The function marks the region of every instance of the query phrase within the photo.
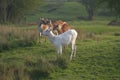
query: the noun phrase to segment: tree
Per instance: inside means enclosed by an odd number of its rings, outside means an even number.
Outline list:
[[[8,21],[12,22],[10,21],[15,22],[17,21],[20,22],[18,21],[24,18],[24,14],[28,13],[34,9],[38,6],[40,5],[41,1],[42,0],[0,0],[0,22],[2,23],[4,23]]]
[[[92,20],[98,6],[98,1],[100,0],[79,0],[79,2],[83,4],[85,7],[88,14],[88,20]]]
[[[102,4],[105,3],[107,3],[108,8],[112,10],[111,11],[115,14],[116,18],[116,21],[119,17],[120,19],[120,0],[100,0],[101,5]]]

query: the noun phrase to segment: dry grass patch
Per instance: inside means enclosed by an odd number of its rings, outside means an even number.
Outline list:
[[[10,26],[0,26],[0,42],[1,40],[0,45],[0,52],[4,50],[8,50],[14,48],[28,46],[35,44],[37,39],[37,31],[35,30],[29,30],[21,29],[20,27]]]

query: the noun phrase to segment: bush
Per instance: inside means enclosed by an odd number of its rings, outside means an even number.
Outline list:
[[[38,80],[43,78],[44,79],[48,77],[49,77],[50,73],[54,71],[55,67],[55,65],[54,65],[47,60],[43,59],[45,58],[40,58],[36,60],[38,61],[34,61],[32,58],[28,57],[22,65],[18,65],[14,62],[10,62],[10,64],[7,64],[0,60],[0,80]]]
[[[54,62],[55,65],[63,69],[69,68],[68,67],[69,61],[64,57],[62,56],[61,56],[57,57],[57,58]]]
[[[28,74],[27,76],[25,71],[26,67],[24,66],[19,66],[19,67],[14,63],[10,63],[12,64],[8,65],[4,63],[0,63],[0,80],[30,80],[28,76]]]
[[[120,36],[120,33],[119,32],[117,32],[113,34],[115,35],[113,36]]]
[[[0,52],[4,50],[8,50],[13,48],[22,47],[30,46],[36,44],[37,40],[36,42],[37,38],[37,35],[35,30],[24,30],[18,27],[8,26],[0,26],[0,42],[1,40],[0,45]]]
[[[54,65],[49,62],[49,61],[42,58],[37,59],[37,61],[35,62],[31,60],[33,59],[29,58],[28,58],[25,63],[25,64],[28,68],[27,69],[28,74],[29,74],[31,79],[34,80],[39,80],[39,79],[48,77],[50,73],[54,70]]]
[[[6,39],[0,39],[0,52],[2,52],[4,50],[9,50],[10,48],[9,49],[9,44]]]

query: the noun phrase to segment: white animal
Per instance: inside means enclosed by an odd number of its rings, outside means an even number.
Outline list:
[[[49,28],[43,32],[43,35],[48,36],[48,37],[51,42],[57,49],[57,53],[61,55],[62,53],[62,47],[63,45],[67,45],[71,43],[72,49],[70,59],[71,61],[73,56],[75,57],[76,53],[76,45],[75,44],[78,33],[77,34],[76,30],[72,29],[70,29],[67,31],[59,35],[55,35],[52,31],[53,30]]]

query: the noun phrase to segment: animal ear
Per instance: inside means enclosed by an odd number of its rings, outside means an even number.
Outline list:
[[[50,22],[47,18],[46,20],[46,24],[49,24]]]
[[[38,27],[40,27],[41,23],[41,16],[38,20]]]
[[[39,23],[44,23],[43,20],[44,22],[44,18],[40,17],[39,19]]]
[[[42,20],[45,19],[41,17],[38,19]]]
[[[63,22],[62,26],[63,25],[68,23],[67,22]]]
[[[52,22],[53,21],[49,20],[49,24],[52,24]]]
[[[44,20],[49,21],[49,19],[47,18]]]
[[[49,27],[48,30],[51,31],[52,31],[52,27]]]

